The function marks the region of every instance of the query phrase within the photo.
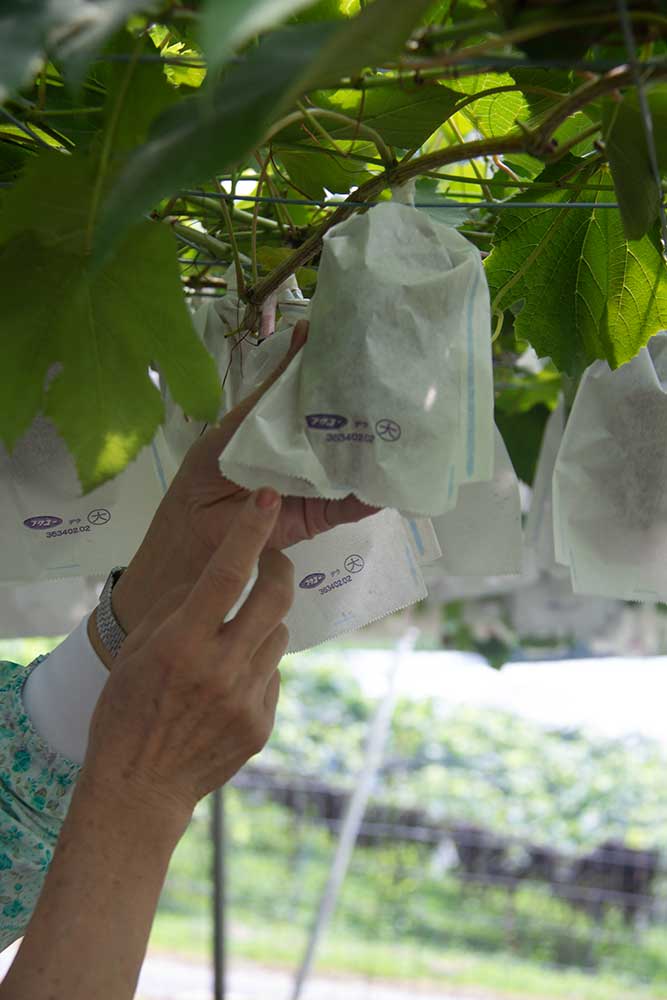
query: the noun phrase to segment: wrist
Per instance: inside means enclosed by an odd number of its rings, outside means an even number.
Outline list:
[[[76,785],[68,815],[79,818],[90,816],[98,829],[103,828],[108,831],[111,838],[135,851],[137,843],[144,848],[149,847],[168,859],[187,828],[193,812],[178,799],[160,795],[149,787],[125,776],[121,779],[103,774],[100,769],[84,762]]]

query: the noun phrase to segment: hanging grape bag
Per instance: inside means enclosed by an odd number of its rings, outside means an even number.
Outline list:
[[[639,601],[667,601],[667,333],[654,336],[633,360],[612,372],[606,362],[597,361],[588,368],[580,384],[564,434],[554,473],[554,531],[556,560],[569,566],[574,592]]]
[[[337,225],[325,237],[317,287],[310,310],[310,334],[305,348],[260,401],[221,455],[222,474],[248,489],[270,484],[284,494],[340,498],[352,493],[367,503],[421,516],[439,515],[455,506],[460,483],[493,478],[493,401],[488,291],[479,252],[455,230],[409,206],[388,201]]]

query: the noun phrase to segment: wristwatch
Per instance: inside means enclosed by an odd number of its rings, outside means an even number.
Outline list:
[[[107,652],[113,657],[117,656],[127,635],[115,616],[111,600],[112,589],[124,571],[126,567],[119,566],[112,569],[105,583],[99,599],[96,616],[96,625],[100,641]]]

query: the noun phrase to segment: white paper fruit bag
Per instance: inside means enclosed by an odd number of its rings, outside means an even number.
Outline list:
[[[262,399],[220,457],[225,476],[250,489],[267,483],[285,494],[338,498],[353,493],[365,502],[423,516],[443,513],[455,505],[459,483],[493,477],[492,381],[488,291],[478,250],[455,231],[410,207],[392,202],[379,205],[334,227],[325,237],[316,293],[311,304],[309,340],[295,361]]]
[[[495,432],[494,473],[490,481],[465,483],[460,486],[456,507],[433,520],[433,525],[443,556],[433,565],[449,575],[482,577],[522,573],[522,538],[521,503],[518,481],[502,437],[496,427]]]
[[[587,369],[579,388],[565,431],[554,472],[554,518],[556,559],[569,566],[574,592],[641,601],[667,601],[667,333],[654,336],[632,361],[612,372],[605,362],[596,362]]]

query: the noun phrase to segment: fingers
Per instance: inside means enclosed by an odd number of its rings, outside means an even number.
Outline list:
[[[180,609],[186,621],[200,627],[212,635],[217,634],[224,618],[240,597],[275,526],[281,507],[280,496],[274,490],[263,488],[250,496],[240,508],[221,544],[211,558]]]
[[[281,676],[280,672],[277,668],[272,674],[269,680],[264,697],[264,705],[270,720],[272,730],[279,697],[281,680]]]
[[[149,613],[145,615],[138,626],[134,628],[122,645],[123,656],[127,656],[139,648],[163,623],[168,617],[182,605],[191,589],[186,583],[168,591],[151,609]]]
[[[233,635],[235,644],[252,656],[260,647],[286,615],[294,599],[294,567],[290,560],[278,550],[268,550],[260,556],[257,580],[250,594],[227,628]]]
[[[287,628],[282,622],[273,630],[256,652],[252,660],[252,672],[261,687],[267,688],[271,682],[272,677],[276,671],[282,658],[285,654],[289,644],[289,633]]]
[[[323,530],[335,527],[341,524],[357,522],[378,512],[381,508],[366,505],[351,495],[339,501],[327,501],[324,510],[324,518],[326,526]]]

